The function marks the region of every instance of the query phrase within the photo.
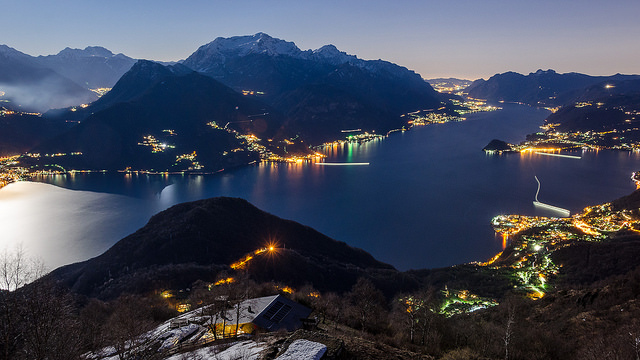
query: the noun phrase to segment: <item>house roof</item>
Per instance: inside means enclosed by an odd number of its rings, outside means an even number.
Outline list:
[[[271,331],[282,329],[290,331],[300,328],[302,324],[300,319],[307,318],[310,314],[312,310],[281,295],[277,295],[253,320],[252,322],[261,328]]]
[[[280,295],[271,296],[256,298],[245,300],[240,304],[240,308],[239,323],[247,323],[254,322],[255,319],[269,307],[271,303],[275,301]],[[231,321],[236,324],[236,308],[228,309],[225,315],[227,321]],[[221,324],[222,320],[219,321]]]
[[[291,331],[301,327],[301,319],[309,316],[312,310],[281,295],[270,296],[245,300],[240,304],[239,323],[252,323],[261,328],[270,331],[275,331],[281,329],[285,329]],[[231,308],[225,314],[227,324],[232,324],[236,323],[236,308]],[[221,323],[225,320],[220,319],[217,323]]]
[[[302,324],[300,319],[307,318],[312,310],[281,295],[269,296],[245,300],[240,303],[239,324],[252,323],[261,328],[270,331],[275,331],[281,329],[285,329],[291,331],[300,328]],[[236,310],[235,307],[225,311],[225,320],[221,318],[217,320],[216,324],[222,324],[224,321],[227,325],[236,324]],[[194,319],[202,317],[203,307],[181,315],[173,320],[184,319]]]

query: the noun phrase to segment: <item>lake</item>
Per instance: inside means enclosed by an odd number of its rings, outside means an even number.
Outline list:
[[[401,270],[439,267],[472,261],[484,261],[502,249],[502,239],[496,238],[490,226],[491,217],[500,214],[514,214],[554,216],[551,212],[534,208],[532,203],[537,187],[534,175],[541,180],[540,201],[577,212],[586,206],[609,201],[632,192],[636,188],[630,177],[632,171],[640,170],[640,154],[617,151],[577,151],[570,154],[582,156],[580,160],[531,154],[487,155],[481,150],[493,137],[513,143],[523,141],[526,134],[538,131],[548,111],[518,105],[503,104],[504,109],[496,112],[469,114],[466,121],[417,127],[405,132],[397,132],[382,140],[327,149],[327,162],[369,162],[369,166],[320,166],[312,164],[278,164],[266,163],[209,176],[181,176],[101,174],[55,176],[39,180],[47,183],[28,182],[14,183],[0,190],[0,246],[7,247],[19,242],[31,254],[42,257],[50,267],[83,260],[101,253],[118,240],[144,225],[151,215],[177,203],[216,196],[242,197],[265,211],[310,226],[331,237],[368,251],[378,259],[391,264]]]

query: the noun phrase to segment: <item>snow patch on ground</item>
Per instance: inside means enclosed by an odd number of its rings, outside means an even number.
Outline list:
[[[218,351],[216,346],[212,346],[196,350],[191,352],[174,355],[164,360],[200,359],[231,360],[257,360],[260,354],[265,348],[264,344],[257,343],[251,340],[236,343],[223,351]]]
[[[161,346],[158,351],[162,351],[170,349],[176,345],[185,338],[190,335],[199,330],[199,326],[194,324],[190,324],[187,326],[170,330],[163,336],[164,340]]]
[[[278,360],[319,360],[323,356],[327,349],[327,347],[323,344],[303,339],[299,339],[290,344],[287,350],[280,356],[275,359]]]

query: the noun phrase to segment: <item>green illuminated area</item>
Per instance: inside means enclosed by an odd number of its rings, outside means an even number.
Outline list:
[[[582,212],[568,218],[543,217],[516,215],[500,215],[493,218],[491,224],[496,233],[502,235],[504,250],[486,263],[467,264],[471,266],[476,265],[476,271],[492,277],[505,279],[514,292],[522,294],[534,300],[544,297],[547,292],[553,290],[553,283],[563,266],[553,261],[553,254],[556,250],[584,242],[609,242],[612,235],[640,233],[640,209],[629,210],[624,208],[625,201],[615,202],[586,207]],[[447,316],[474,311],[499,304],[495,299],[475,295],[468,290],[453,290],[445,288],[439,312]],[[635,172],[631,178],[640,183],[640,175]]]
[[[439,313],[448,317],[459,314],[467,313],[486,308],[498,305],[498,302],[494,299],[479,296],[471,293],[467,290],[451,291],[446,288],[443,292],[444,298],[438,310]]]
[[[640,214],[636,211],[617,209],[611,202],[585,208],[582,212],[570,218],[558,218],[536,217],[517,215],[502,215],[495,217],[492,221],[492,225],[495,231],[503,235],[505,248],[508,240],[511,244],[495,259],[482,265],[496,269],[510,269],[511,277],[517,290],[524,291],[530,298],[537,299],[543,296],[549,289],[549,283],[558,272],[561,266],[554,263],[551,256],[555,250],[581,242],[605,241],[609,236],[621,231],[632,232],[640,232]]]
[[[599,241],[603,239],[603,235],[586,233],[578,226],[581,222],[579,214],[570,219],[558,218],[530,217],[515,215],[503,216],[493,218],[492,223],[496,232],[502,233],[506,240],[511,236],[510,245],[498,258],[485,265],[495,268],[507,268],[510,277],[514,284],[514,290],[524,292],[530,299],[538,299],[544,296],[549,289],[549,282],[558,273],[560,266],[554,263],[551,257],[554,251],[562,247],[571,245],[579,241]]]
[[[366,132],[363,133],[354,135],[350,135],[346,138],[348,142],[365,142],[377,139],[380,139],[384,137],[384,136]]]

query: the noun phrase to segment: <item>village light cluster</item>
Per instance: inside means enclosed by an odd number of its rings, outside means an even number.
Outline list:
[[[442,292],[444,296],[444,299],[437,312],[448,317],[459,314],[467,313],[498,305],[496,300],[480,296],[473,294],[467,290],[449,290],[445,285],[445,289]]]
[[[542,132],[538,132],[532,138],[517,145],[511,145],[511,150],[523,153],[568,150],[594,150],[609,149],[633,151],[640,151],[640,127],[638,126],[640,111],[636,106],[615,106],[609,107],[603,102],[576,102],[572,106],[576,109],[594,106],[599,109],[611,111],[621,115],[625,118],[623,123],[618,123],[599,131],[587,130],[562,131],[558,130],[561,124],[549,123],[541,126]],[[560,108],[550,108],[551,112],[556,112]]]
[[[143,137],[143,141],[138,143],[139,146],[146,146],[151,147],[152,151],[152,153],[156,153],[163,152],[168,149],[173,149],[176,147],[173,145],[171,145],[164,142],[161,142],[152,135],[146,135],[144,136]]]
[[[491,105],[487,105],[485,100],[469,98],[471,97],[467,97],[464,101],[453,99],[451,100],[452,104],[459,106],[464,108],[456,111],[459,115],[463,115],[471,113],[482,112],[494,111],[501,110],[501,108],[496,106]]]
[[[505,237],[512,239],[511,248],[508,255],[501,253],[486,263],[480,265],[497,269],[509,268],[518,289],[525,291],[531,298],[536,299],[544,296],[548,285],[548,279],[558,272],[559,266],[554,263],[550,256],[557,249],[571,245],[577,241],[601,241],[611,234],[624,230],[636,232],[640,232],[640,216],[635,212],[628,210],[615,210],[611,203],[607,203],[585,208],[582,212],[569,218],[561,218],[539,217],[516,215],[500,215],[493,218],[491,223],[495,231]],[[527,231],[532,229],[536,231]]]
[[[226,131],[239,140],[242,146],[237,148],[223,151],[220,155],[227,156],[232,152],[241,152],[246,151],[258,154],[261,161],[295,164],[302,164],[310,162],[321,162],[327,155],[315,151],[305,154],[286,152],[287,145],[295,144],[297,137],[276,142],[270,138],[264,141],[253,134],[243,134],[229,127],[230,121],[223,126],[214,121],[209,121],[206,125],[218,130]],[[49,163],[45,164],[46,169],[20,167],[21,156],[36,159],[41,159],[40,154],[25,154],[20,156],[16,156],[12,162],[0,161],[0,188],[12,182],[26,179],[37,176],[72,174],[82,172],[106,172],[106,170],[70,169],[65,169],[62,165]],[[328,149],[333,150],[342,145],[358,144],[381,140],[394,132],[407,130],[406,126],[392,130],[385,135],[376,134],[375,131],[368,132],[361,129],[343,130],[347,135],[344,139],[316,146],[316,150]],[[463,121],[462,117],[440,113],[447,108],[443,106],[436,110],[422,110],[402,115],[408,118],[407,123],[408,128],[421,125],[438,124],[453,121]],[[179,135],[174,129],[165,129],[157,135],[147,133],[137,145],[150,148],[152,154],[159,154],[177,150],[175,145],[171,143],[170,138]],[[127,167],[118,171],[128,175],[132,173],[141,174],[182,174],[186,171],[204,171],[204,167],[197,159],[197,155],[195,151],[176,155],[175,166],[180,162],[187,161],[191,163],[186,169],[173,171],[148,169],[134,169]],[[462,113],[497,110],[497,107],[487,106],[483,101],[471,99],[470,101],[458,104],[462,109],[455,111]],[[83,155],[80,151],[75,153],[45,154],[44,158],[60,157],[64,161],[64,157]],[[282,146],[285,155],[274,153]],[[94,89],[106,92],[110,89]],[[224,169],[210,172],[212,173],[225,170]],[[260,91],[253,94],[261,95]],[[252,95],[250,90],[246,95]]]

